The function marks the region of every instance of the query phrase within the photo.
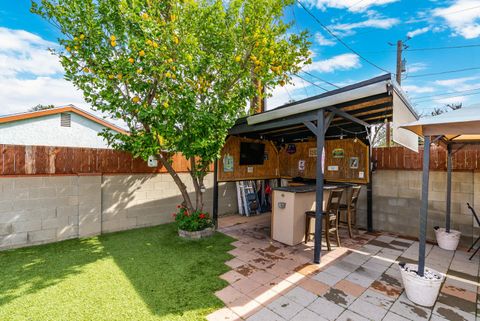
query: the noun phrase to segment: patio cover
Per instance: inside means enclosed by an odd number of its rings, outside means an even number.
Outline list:
[[[417,121],[406,124],[400,127],[409,130],[420,136],[443,136],[447,141],[456,142],[480,142],[480,105],[473,105],[475,106],[465,107],[436,116],[423,118]]]
[[[374,78],[281,106],[277,108],[258,114],[239,119],[229,132],[230,135],[269,140],[280,143],[286,143],[300,141],[307,139],[316,139],[317,145],[317,159],[322,159],[325,139],[343,137],[354,137],[368,142],[371,132],[371,126],[386,121],[393,121],[395,130],[400,133],[396,138],[400,137],[397,142],[413,150],[418,151],[418,140],[416,135],[395,125],[399,121],[407,121],[419,119],[417,115],[391,73]],[[316,175],[316,210],[314,252],[314,262],[319,264],[321,253],[322,213],[324,176],[321,162],[317,162]],[[373,228],[372,209],[372,181],[371,176],[367,188],[367,227],[370,232]],[[217,175],[215,171],[213,217],[216,218],[218,206],[218,188]],[[218,161],[214,168],[218,172]]]
[[[470,143],[480,143],[480,105],[466,107],[445,113],[437,116],[427,117],[414,122],[405,124],[401,127],[418,135],[424,137],[423,171],[422,182],[422,204],[420,214],[418,273],[420,276],[424,276],[425,262],[425,251],[428,211],[429,177],[430,148],[425,148],[430,146],[432,139],[444,143],[447,147],[447,180],[446,203],[446,231],[450,233],[451,213],[452,155],[453,155],[452,149],[454,145],[460,145]]]

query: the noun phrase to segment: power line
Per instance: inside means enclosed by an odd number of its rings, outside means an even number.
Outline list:
[[[447,97],[444,98],[453,98],[467,96],[476,95],[480,94],[480,92],[478,92],[474,93],[464,94],[458,95]],[[428,100],[423,100],[414,102],[415,104],[431,101],[432,101],[436,99],[426,99]]]
[[[439,97],[448,96],[453,94],[457,94],[466,93],[478,90],[480,90],[480,86],[479,88],[475,88],[467,90],[457,91],[452,91],[447,93],[423,96],[412,97],[412,100],[415,100],[427,98],[435,98]]]
[[[426,77],[430,76],[447,74],[461,72],[480,69],[480,67],[470,67],[472,68],[468,68],[453,70],[440,72],[432,73],[421,74],[409,76],[406,78],[411,78]]]
[[[312,82],[305,78],[297,74],[294,75],[301,79],[311,84],[312,85],[325,91],[329,91],[328,90],[317,84],[313,82]]]
[[[473,44],[471,45],[464,45],[452,46],[436,47],[418,48],[411,48],[405,50],[407,51],[427,51],[436,50],[455,49],[467,48],[476,47],[480,47],[480,44]]]
[[[319,77],[309,72],[302,70],[302,72],[316,79],[332,86],[336,88],[340,88],[339,86],[334,84]]]
[[[309,10],[298,0],[297,1],[297,2],[314,20],[326,31],[339,42],[349,50],[363,60],[372,66],[384,72],[391,73],[391,72],[385,69],[380,67],[371,61],[364,57],[354,49],[351,47],[346,43],[339,37],[334,33],[325,25]]]

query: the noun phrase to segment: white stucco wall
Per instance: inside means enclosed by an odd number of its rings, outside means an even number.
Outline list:
[[[105,127],[88,119],[71,112],[71,127],[61,127],[60,122],[61,115],[57,114],[36,118],[0,124],[0,144],[24,145],[47,146],[84,147],[91,148],[108,148],[108,146],[102,137],[98,136],[98,133],[102,132]]]

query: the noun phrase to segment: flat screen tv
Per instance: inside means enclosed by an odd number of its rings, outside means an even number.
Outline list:
[[[255,143],[241,142],[240,149],[240,159],[239,161],[240,165],[262,165],[264,161],[265,144],[259,143]]]

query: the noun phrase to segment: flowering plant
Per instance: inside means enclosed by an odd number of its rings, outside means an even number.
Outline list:
[[[191,212],[185,207],[178,205],[178,213],[173,213],[178,229],[191,232],[200,231],[210,227],[213,227],[213,223],[208,213],[199,210],[195,210]]]

